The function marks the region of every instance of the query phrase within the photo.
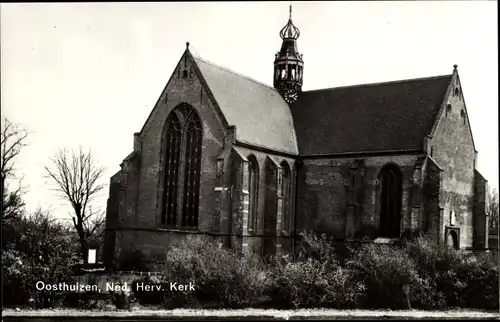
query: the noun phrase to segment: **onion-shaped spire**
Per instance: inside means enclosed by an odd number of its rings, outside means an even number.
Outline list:
[[[290,39],[297,40],[300,35],[300,30],[293,24],[292,19],[292,7],[290,4],[289,15],[289,19],[287,24],[281,29],[280,33],[280,37],[283,39]]]

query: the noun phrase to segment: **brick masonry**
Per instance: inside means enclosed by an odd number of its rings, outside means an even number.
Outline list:
[[[180,60],[165,88],[141,131],[134,134],[133,151],[123,162],[120,171],[112,177],[108,202],[105,244],[105,260],[109,265],[119,263],[132,251],[139,250],[151,261],[164,259],[168,248],[188,234],[208,234],[219,240],[221,244],[245,253],[273,254],[292,250],[294,238],[300,230],[310,230],[331,235],[340,240],[375,239],[380,230],[379,189],[378,175],[385,165],[396,165],[401,177],[401,211],[400,232],[420,232],[428,234],[443,242],[450,228],[459,230],[459,247],[487,247],[486,220],[484,203],[486,180],[475,170],[476,156],[458,76],[455,74],[432,133],[422,140],[422,151],[381,153],[344,157],[309,157],[284,154],[238,142],[234,127],[228,125],[200,75],[188,50]],[[203,129],[198,230],[172,229],[161,225],[162,165],[162,135],[168,114],[181,104],[189,104],[202,119]],[[256,213],[254,221],[249,214],[252,195],[249,185],[249,161],[252,157],[257,164],[258,178]],[[290,194],[283,195],[285,182],[289,184]],[[291,174],[288,182],[283,181],[288,170]]]
[[[440,228],[440,236],[443,241],[445,228],[453,226],[460,229],[460,239],[459,243],[461,248],[469,248],[473,246],[474,203],[475,179],[475,169],[477,153],[475,149],[461,86],[458,74],[455,70],[450,87],[443,102],[442,108],[438,116],[438,121],[428,141],[428,153],[435,161],[438,166],[443,169],[442,174],[442,189],[440,199],[440,205],[443,209],[443,222]],[[482,215],[476,212],[476,217]],[[455,221],[452,226],[452,216]]]

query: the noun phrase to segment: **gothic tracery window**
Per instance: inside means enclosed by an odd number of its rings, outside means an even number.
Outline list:
[[[173,225],[176,223],[177,213],[178,169],[179,165],[181,142],[181,128],[179,120],[175,113],[171,113],[166,123],[166,131],[164,139],[165,149],[164,158],[164,178],[163,199],[162,224]]]
[[[182,226],[196,227],[198,223],[199,182],[200,178],[202,131],[201,121],[196,113],[192,112],[188,118],[185,127],[186,146],[185,151],[184,187],[184,196],[182,216]]]
[[[201,163],[202,133],[202,122],[195,110],[189,105],[183,104],[172,111],[168,118],[164,128],[162,156],[163,164],[163,192],[161,202],[161,224],[169,226],[178,226],[196,228],[198,224],[198,216]]]

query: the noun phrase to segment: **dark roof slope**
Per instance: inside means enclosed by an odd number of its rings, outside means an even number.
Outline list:
[[[423,148],[423,139],[430,131],[445,96],[446,91],[451,81],[452,75],[399,81],[386,83],[368,84],[302,92],[297,102],[292,105],[292,110],[299,147],[300,155],[398,150],[411,150]]]
[[[298,154],[298,148],[291,111],[288,105],[274,88],[266,85],[222,67],[193,56],[216,101],[230,126],[234,125],[236,129],[236,137],[238,141],[292,154]]]

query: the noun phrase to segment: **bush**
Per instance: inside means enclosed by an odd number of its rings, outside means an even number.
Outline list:
[[[422,298],[426,298],[432,293],[432,289],[427,280],[420,277],[413,261],[411,261],[406,252],[402,249],[386,245],[368,244],[361,247],[356,253],[353,259],[349,261],[348,267],[353,270],[357,279],[365,282],[367,295],[365,305],[370,308],[388,308],[393,309],[412,308],[412,303],[421,306],[419,302]]]
[[[147,305],[155,305],[160,304],[164,302],[166,297],[166,291],[168,288],[167,282],[157,277],[151,277],[147,276],[133,281],[131,286],[134,297],[140,304]]]
[[[62,301],[66,293],[57,291],[36,290],[36,283],[42,280],[45,284],[72,283],[72,272],[71,267],[78,262],[78,253],[72,238],[73,234],[70,228],[52,219],[49,214],[39,210],[31,215],[19,218],[17,225],[19,234],[12,240],[12,244],[2,252],[3,274],[3,294],[10,294],[3,298],[3,305],[8,306],[29,305],[34,308],[45,308],[54,307],[58,301]]]
[[[112,304],[114,304],[117,309],[122,310],[126,310],[130,309],[135,300],[134,294],[132,288],[122,288],[120,287],[110,291],[109,296],[111,300]],[[110,279],[114,285],[123,285],[123,282],[121,281],[119,276],[112,276]]]
[[[268,288],[267,293],[271,299],[274,307],[283,309],[320,307],[327,308],[356,308],[364,294],[364,286],[362,282],[353,281],[351,272],[342,268],[335,262],[323,261],[311,258],[298,260],[294,261],[286,257],[281,261],[274,263],[274,269],[271,276],[273,282]]]
[[[333,237],[328,237],[324,234],[318,235],[314,233],[305,231],[300,233],[300,238],[298,258],[297,259],[301,261],[307,260],[309,258],[313,258],[323,263],[329,263],[337,266],[338,260],[337,255],[337,251],[334,245]]]
[[[415,263],[420,275],[429,279],[433,284],[436,290],[441,290],[447,306],[456,307],[463,307],[483,309],[498,309],[498,286],[499,275],[498,268],[491,264],[488,258],[477,258],[471,253],[464,251],[457,251],[437,244],[424,238],[421,238],[408,245],[408,253]]]
[[[188,236],[182,242],[168,250],[165,271],[167,280],[185,284],[193,283],[195,290],[191,292],[170,291],[167,296],[166,306],[172,308],[181,306],[210,304],[226,308],[248,307],[258,301],[265,287],[267,278],[262,263],[258,260],[246,257],[242,258],[230,250],[219,248],[215,241],[205,236]]]
[[[71,293],[66,293],[62,302],[64,307],[68,307],[77,309],[88,310],[94,310],[100,308],[105,303],[109,301],[110,296],[108,294],[87,292],[79,293],[69,292]]]

